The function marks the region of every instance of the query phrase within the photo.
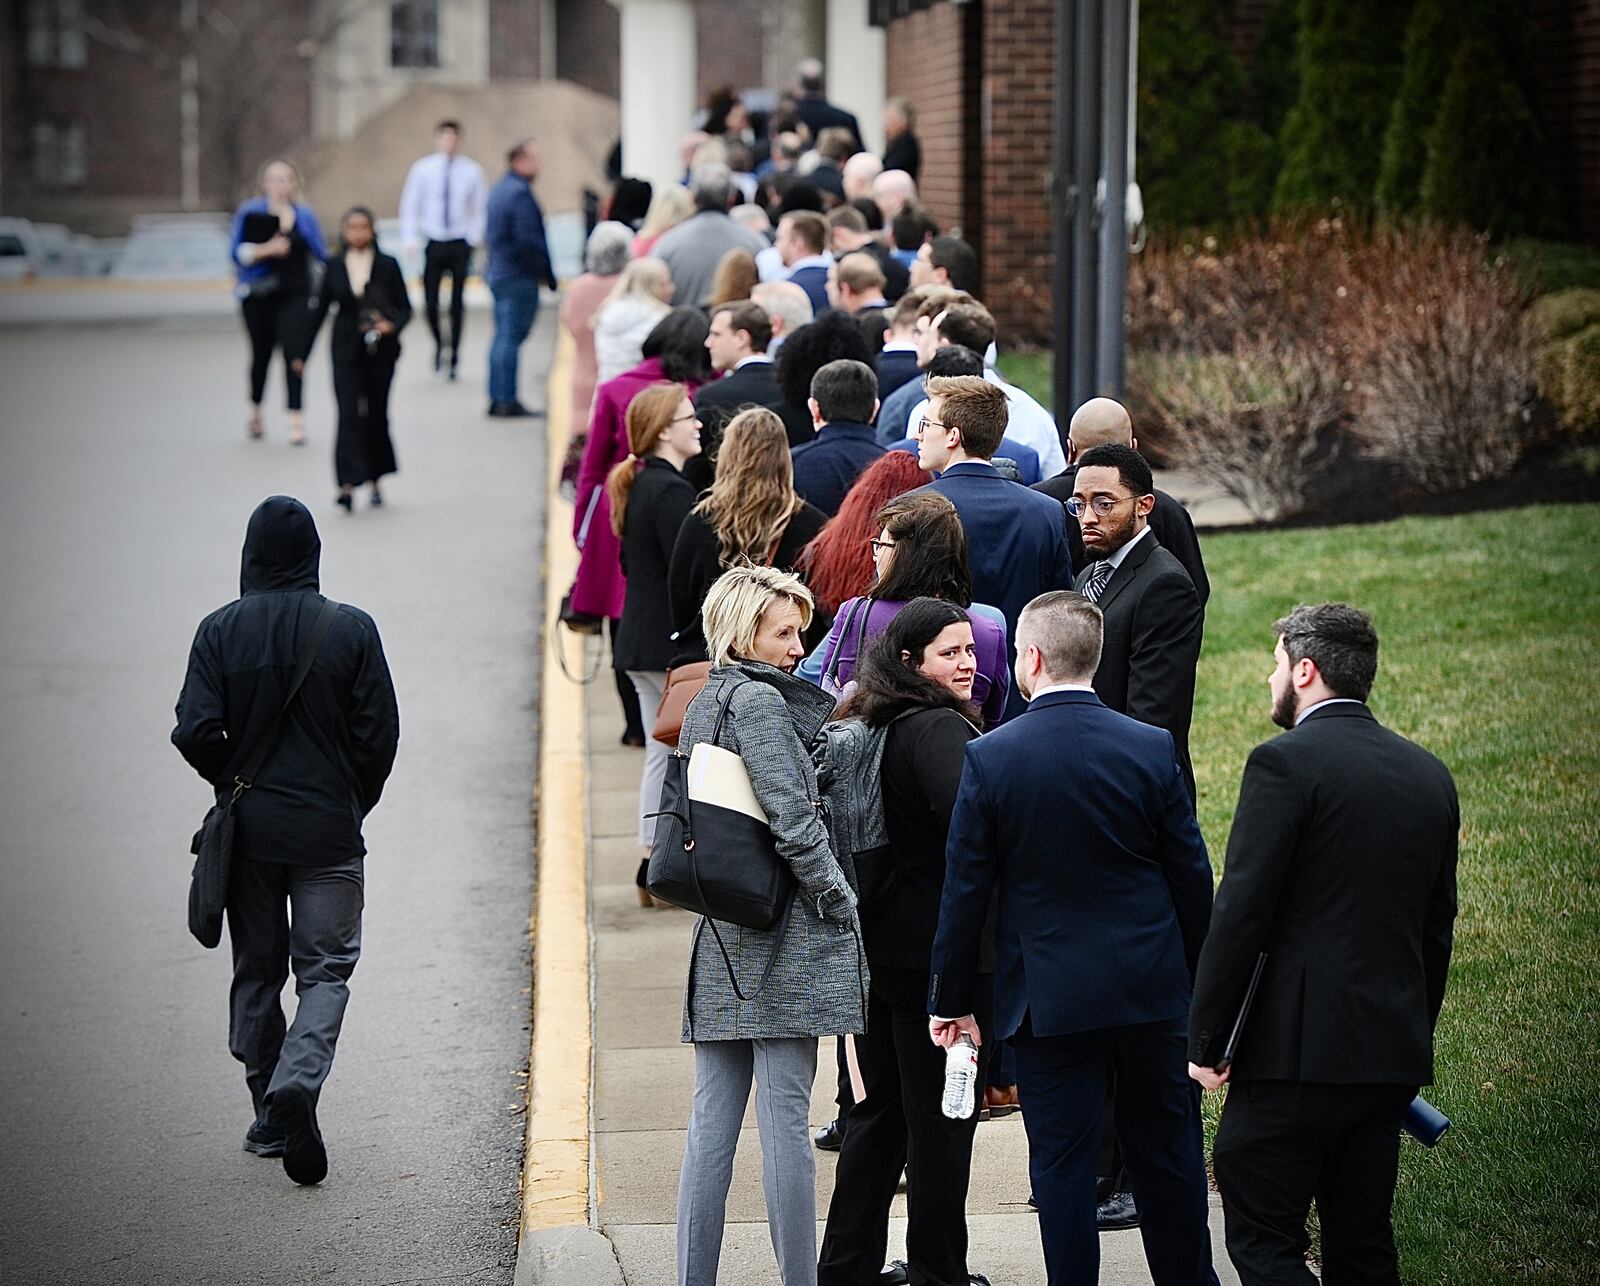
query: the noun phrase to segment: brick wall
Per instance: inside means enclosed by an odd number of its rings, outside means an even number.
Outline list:
[[[727,85],[737,90],[761,84],[763,71],[763,26],[758,7],[747,0],[698,0],[695,6],[698,60],[697,77],[697,104],[704,105],[712,89]]]
[[[489,74],[492,79],[536,79],[541,73],[541,4],[522,0],[489,0],[490,43],[489,48]]]
[[[1053,5],[1050,0],[985,0],[983,7],[983,217],[981,231],[984,300],[995,314],[1003,344],[1046,343],[1050,338],[1052,257],[1049,173],[1051,164],[1053,95]]]
[[[973,231],[981,206],[977,119],[979,105],[976,66],[979,41],[967,39],[976,22],[967,15],[979,6],[938,5],[894,20],[886,30],[886,84],[889,97],[906,97],[915,107],[923,157],[920,194],[942,229]]]
[[[609,97],[616,98],[620,96],[620,15],[615,5],[605,0],[557,0],[557,76]]]

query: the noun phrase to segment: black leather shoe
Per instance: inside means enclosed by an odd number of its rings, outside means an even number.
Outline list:
[[[813,1139],[814,1144],[818,1149],[833,1152],[837,1152],[841,1149],[844,1135],[838,1121],[836,1120],[814,1132]]]
[[[276,1131],[260,1121],[252,1123],[246,1134],[243,1145],[244,1150],[258,1156],[266,1158],[276,1158],[284,1155],[285,1141],[282,1131]]]
[[[909,1267],[907,1261],[897,1260],[889,1263],[880,1273],[878,1280],[878,1286],[908,1286],[909,1280]]]
[[[328,1173],[327,1155],[317,1122],[314,1105],[310,1096],[303,1089],[292,1088],[282,1091],[275,1100],[273,1115],[281,1123],[285,1133],[283,1164],[286,1175],[298,1185],[309,1186],[321,1183]]]
[[[1097,1207],[1096,1218],[1099,1231],[1106,1231],[1132,1229],[1139,1227],[1139,1217],[1133,1195],[1128,1192],[1115,1192]]]
[[[523,405],[517,401],[492,403],[488,412],[489,416],[496,418],[535,418],[539,413]]]

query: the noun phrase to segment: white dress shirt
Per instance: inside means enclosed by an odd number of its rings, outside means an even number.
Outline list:
[[[1365,704],[1356,699],[1350,698],[1339,698],[1335,697],[1314,703],[1299,712],[1295,719],[1295,726],[1297,726],[1312,713],[1326,706],[1338,703]]]
[[[1062,472],[1067,464],[1057,427],[1049,413],[1026,392],[1005,382],[995,370],[986,367],[982,375],[986,381],[999,387],[1005,392],[1008,404],[1008,421],[1004,436],[1015,442],[1032,448],[1039,456],[1042,478],[1052,478]],[[912,409],[908,422],[908,435],[915,432],[920,426],[929,401],[925,399]]]
[[[465,156],[436,152],[416,161],[409,170],[400,199],[401,238],[403,246],[410,247],[425,241],[465,240],[474,247],[482,245],[485,227],[487,191],[483,169],[478,163]]]
[[[1075,683],[1058,683],[1049,685],[1035,691],[1028,699],[1031,703],[1046,695],[1058,692],[1075,691],[1093,693],[1094,689],[1091,685]]]
[[[781,281],[786,279],[789,271],[783,263],[781,254],[775,245],[770,245],[756,252],[755,257],[759,279],[763,282]]]
[[[1151,534],[1152,530],[1148,523],[1139,533],[1104,560],[1110,563],[1114,573],[1138,543]]]

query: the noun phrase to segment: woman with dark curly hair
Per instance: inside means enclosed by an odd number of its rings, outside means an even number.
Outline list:
[[[928,1040],[926,1015],[931,953],[944,883],[946,842],[968,743],[979,734],[972,699],[978,656],[970,613],[944,599],[922,597],[907,603],[868,650],[857,671],[857,689],[836,715],[882,731],[881,785],[887,849],[855,864],[861,928],[870,973],[866,1031],[854,1037],[865,1095],[852,1107],[839,1158],[818,1269],[819,1286],[875,1281],[886,1256],[889,1213],[903,1166],[908,1178],[907,1271],[912,1282],[968,1282],[965,1205],[978,1110],[961,1120],[946,1119],[940,1110],[945,1054]],[[994,970],[992,932],[980,959],[980,972]],[[979,1049],[980,1075],[991,1051],[988,1042]]]
[[[860,327],[855,319],[841,312],[831,311],[798,328],[786,337],[775,358],[775,375],[787,409],[780,412],[787,425],[791,420],[791,411],[810,423],[808,406],[812,379],[820,368],[834,360],[851,359],[872,366],[873,358]],[[815,432],[804,434],[803,441],[811,440]],[[791,446],[799,444],[791,437]]]

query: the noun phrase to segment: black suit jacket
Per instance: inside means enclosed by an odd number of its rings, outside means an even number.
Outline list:
[[[1157,489],[1149,523],[1161,545],[1176,557],[1188,573],[1203,608],[1209,599],[1209,583],[1192,519],[1184,506],[1169,494]],[[1077,465],[1070,465],[1061,474],[1033,485],[1033,489],[1054,497],[1064,504],[1073,494]],[[1069,512],[1066,519],[1068,541],[1075,567],[1082,567],[1086,562],[1080,524]]]
[[[1236,1052],[1234,1078],[1419,1086],[1432,1080],[1432,1034],[1445,991],[1455,913],[1459,807],[1451,774],[1434,755],[1379,724],[1364,703],[1337,703],[1313,711],[1294,729],[1256,747],[1246,765],[1209,937],[1201,954],[1190,1022],[1189,1059],[1205,1067],[1219,1061],[1259,952],[1268,954],[1260,986]]]
[[[679,651],[672,639],[673,627],[669,603],[668,582],[671,556],[680,528],[696,501],[695,490],[668,461],[654,456],[646,458],[637,474],[627,502],[620,554],[627,585],[624,609],[612,640],[612,663],[618,670],[665,671]]]
[[[1132,547],[1105,587],[1097,603],[1104,615],[1104,639],[1101,659],[1092,686],[1108,707],[1171,733],[1191,799],[1196,795],[1187,738],[1192,716],[1196,668],[1203,635],[1203,611],[1190,577],[1176,558],[1159,544],[1152,532]],[[1077,579],[1081,582],[1089,575],[1091,568],[1086,566]]]
[[[775,375],[775,364],[769,361],[751,363],[701,387],[695,395],[695,407],[702,421],[702,453],[685,464],[684,475],[698,491],[709,487],[714,475],[716,456],[724,427],[739,410],[752,406],[767,407],[783,417],[790,448],[815,438],[808,408],[795,408],[784,399]]]
[[[330,259],[314,304],[311,337],[306,346],[308,351],[330,310],[335,304],[339,309],[331,332],[330,355],[334,360],[347,361],[363,355],[367,321],[373,313],[380,314],[395,325],[395,334],[381,339],[375,347],[376,355],[395,357],[400,352],[399,335],[411,318],[412,311],[403,274],[398,262],[391,256],[377,252],[367,284],[359,300],[352,291],[343,253]]]

